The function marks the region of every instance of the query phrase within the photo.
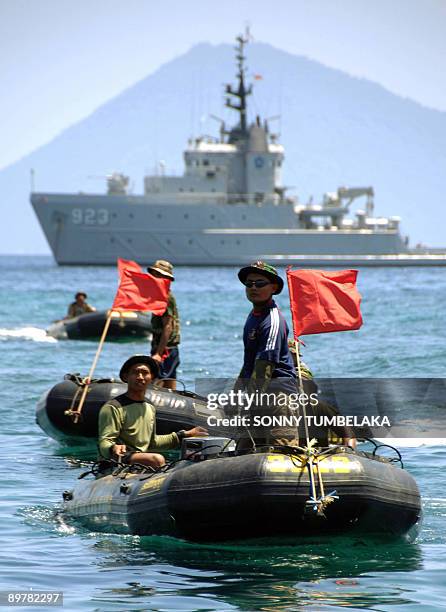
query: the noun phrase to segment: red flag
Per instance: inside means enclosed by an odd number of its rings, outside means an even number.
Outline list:
[[[122,258],[118,258],[117,262],[119,278],[121,279],[123,274],[124,270],[131,270],[133,271],[142,273],[143,272],[140,266],[135,262],[131,260],[126,260]]]
[[[156,278],[149,274],[133,271],[128,269],[123,271],[121,278],[120,283],[112,308],[114,310],[149,310],[157,315],[161,315],[165,312],[167,307],[170,284],[170,279]]]
[[[287,269],[287,276],[290,298],[290,304],[295,338],[301,335],[360,329],[362,322],[360,307],[361,297],[356,287],[357,270],[344,270],[331,272],[320,270],[298,270],[294,271]]]

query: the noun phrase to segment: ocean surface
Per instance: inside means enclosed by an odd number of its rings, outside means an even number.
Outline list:
[[[117,271],[110,267],[57,267],[50,257],[4,257],[0,258],[0,440],[1,472],[0,591],[63,590],[65,610],[203,611],[224,610],[292,611],[297,610],[445,610],[446,600],[446,446],[436,439],[401,442],[405,466],[417,479],[423,499],[424,519],[416,539],[385,539],[350,537],[323,537],[297,541],[249,541],[232,544],[198,545],[166,537],[141,538],[92,533],[57,518],[62,491],[71,487],[86,465],[81,454],[48,438],[35,423],[36,400],[68,372],[88,373],[97,344],[89,341],[57,341],[45,336],[45,329],[52,320],[62,317],[76,290],[87,291],[90,303],[101,309],[110,307],[117,287]],[[362,297],[363,327],[358,331],[306,337],[303,357],[318,377],[444,377],[446,373],[446,268],[360,269],[358,284]],[[181,314],[182,332],[180,379],[192,390],[196,377],[236,377],[242,361],[242,329],[249,307],[234,268],[178,268],[173,286]],[[95,373],[99,376],[116,376],[123,361],[132,354],[146,352],[147,340],[106,344]],[[289,321],[288,298],[286,292],[276,300]]]

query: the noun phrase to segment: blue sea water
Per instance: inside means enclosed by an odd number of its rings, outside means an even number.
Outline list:
[[[141,538],[92,533],[57,520],[56,511],[60,504],[62,491],[71,487],[86,465],[78,454],[47,438],[34,422],[35,405],[40,395],[69,372],[87,373],[96,350],[95,342],[57,341],[45,337],[44,328],[63,314],[75,290],[86,290],[90,302],[100,309],[110,307],[117,285],[116,269],[101,267],[57,267],[50,257],[0,257],[0,375],[0,438],[1,474],[0,591],[63,590],[66,610],[204,610],[370,610],[444,610],[446,606],[446,492],[446,447],[438,440],[418,440],[417,446],[402,448],[405,465],[418,481],[423,500],[424,520],[414,541],[350,537],[313,538],[296,542],[259,541],[234,544],[198,545],[164,537]],[[317,376],[445,377],[446,351],[444,316],[446,299],[446,270],[440,268],[360,269],[358,283],[362,296],[363,327],[359,331],[306,337],[303,356]],[[182,319],[181,369],[179,376],[191,389],[197,376],[236,377],[242,360],[241,330],[249,308],[234,268],[178,268],[174,288]],[[146,340],[129,343],[106,343],[96,373],[101,376],[116,376],[125,357],[147,350]],[[285,292],[276,300],[288,319],[288,298]]]

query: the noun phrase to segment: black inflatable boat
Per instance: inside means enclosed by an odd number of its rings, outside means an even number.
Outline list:
[[[313,534],[346,532],[404,534],[419,520],[421,513],[420,496],[416,482],[410,474],[387,459],[341,447],[324,450],[318,457],[318,473],[309,465],[306,454],[279,447],[261,452],[238,455],[235,451],[219,453],[205,460],[196,461],[212,454],[209,449],[214,448],[225,451],[230,441],[219,438],[185,440],[189,446],[189,451],[182,455],[186,458],[155,473],[146,471],[134,473],[137,466],[117,467],[113,473],[91,480],[81,481],[74,490],[64,492],[64,512],[90,530],[135,535],[167,535],[198,541],[232,540],[268,536],[307,536]],[[202,445],[199,453],[190,453],[190,444]],[[310,482],[310,470],[315,484],[314,490]]]
[[[96,311],[98,312],[87,313],[71,319],[62,320],[53,324],[46,330],[48,335],[58,339],[92,339],[99,338],[102,333],[108,313],[107,311]],[[140,312],[114,312],[111,321],[106,340],[113,340],[139,338],[149,337],[151,333],[151,316]]]
[[[77,407],[83,388],[82,379],[79,375],[67,374],[62,382],[58,383],[42,396],[37,404],[36,415],[36,422],[47,435],[65,444],[78,444],[96,447],[98,431],[98,417],[101,406],[110,399],[125,392],[127,388],[127,384],[111,379],[105,379],[93,381],[87,394],[80,419],[75,423],[69,412]],[[207,427],[207,417],[211,414],[217,416],[224,416],[220,410],[209,411],[205,398],[188,391],[174,391],[150,385],[146,394],[147,401],[156,406],[157,420],[157,434],[164,434],[183,429],[189,429],[197,425]],[[222,430],[213,426],[213,432],[221,434]]]

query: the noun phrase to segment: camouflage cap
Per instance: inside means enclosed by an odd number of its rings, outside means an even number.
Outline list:
[[[153,270],[166,278],[168,278],[173,281],[174,280],[173,271],[173,267],[171,263],[165,260],[158,260],[151,266],[147,267],[147,270],[150,274]]]
[[[238,277],[241,282],[244,283],[249,273],[256,273],[264,275],[267,278],[278,285],[278,290],[273,293],[278,295],[282,291],[284,283],[283,279],[279,276],[277,270],[272,266],[262,261],[258,261],[253,263],[248,266],[241,268],[238,273]]]

